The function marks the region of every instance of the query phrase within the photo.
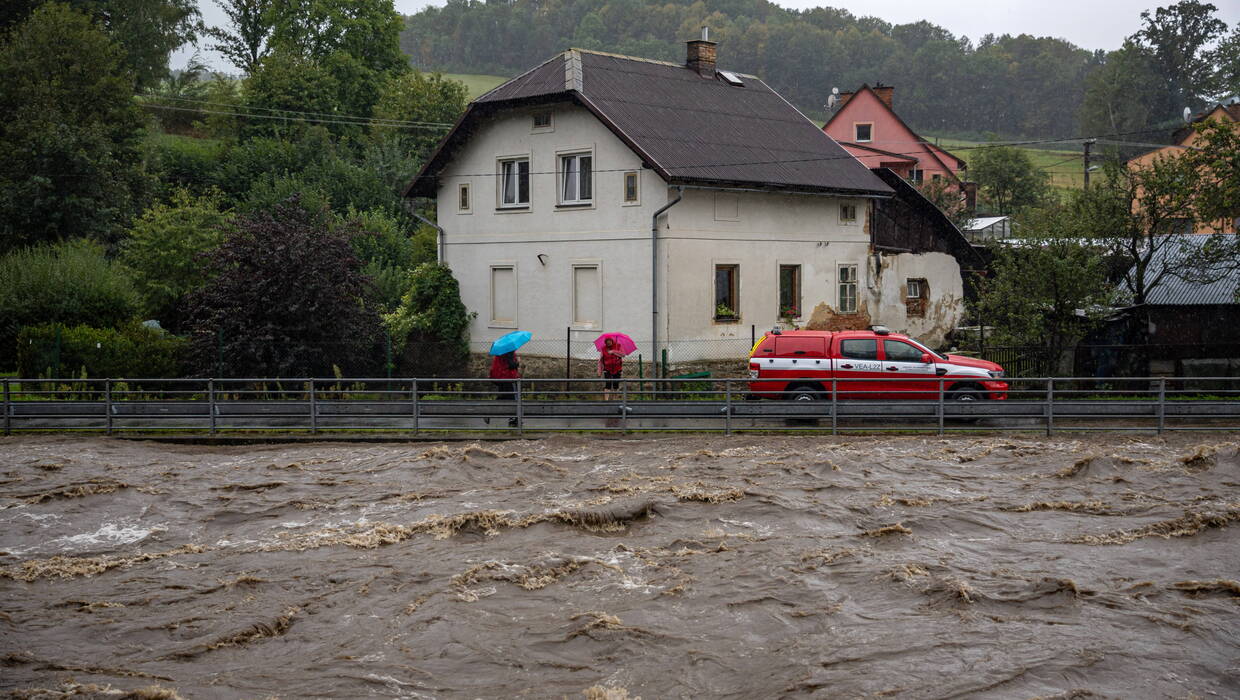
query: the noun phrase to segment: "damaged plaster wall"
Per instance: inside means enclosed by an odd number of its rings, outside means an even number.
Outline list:
[[[942,347],[950,334],[959,324],[965,314],[963,282],[958,261],[944,252],[883,254],[875,281],[873,323],[886,325],[894,332],[906,333],[935,348]],[[908,303],[908,281],[912,280],[923,280],[927,288],[922,304]],[[909,313],[919,308],[925,312],[920,316]]]

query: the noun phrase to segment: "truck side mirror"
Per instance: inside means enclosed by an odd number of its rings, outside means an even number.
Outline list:
[[[925,364],[932,363],[932,356],[928,353],[923,353],[921,356],[921,362]]]

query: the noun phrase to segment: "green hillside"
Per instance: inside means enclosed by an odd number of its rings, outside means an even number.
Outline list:
[[[443,73],[444,77],[464,83],[468,92],[468,99],[471,101],[486,92],[506,81],[508,78],[493,75],[471,74],[461,74]]]
[[[1021,148],[1029,157],[1034,165],[1050,176],[1051,186],[1068,189],[1079,189],[1083,187],[1083,164],[1081,151],[1073,149],[1049,149],[1030,147]],[[926,136],[928,140],[969,162],[971,154],[975,153],[978,147],[985,146],[984,142]]]

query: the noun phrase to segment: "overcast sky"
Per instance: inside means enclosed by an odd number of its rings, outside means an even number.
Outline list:
[[[1174,0],[954,0],[928,3],[923,0],[885,0],[880,3],[873,0],[778,0],[780,6],[801,9],[824,5],[846,9],[857,16],[874,15],[894,24],[904,24],[924,19],[947,29],[957,36],[963,35],[975,40],[988,33],[1028,34],[1058,37],[1090,50],[1118,48],[1124,38],[1140,28],[1140,11],[1173,4]],[[1231,27],[1240,21],[1240,0],[1212,0],[1219,9],[1218,16]],[[396,9],[403,14],[412,14],[429,5],[443,6],[443,0],[395,0]],[[208,24],[224,24],[224,17],[212,0],[198,0],[204,19]],[[187,49],[175,53],[172,63],[174,68],[182,68],[194,50]],[[203,52],[202,56],[213,68],[232,69],[218,57]]]

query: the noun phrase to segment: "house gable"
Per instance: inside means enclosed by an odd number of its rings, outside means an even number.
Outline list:
[[[964,161],[947,151],[928,142],[908,126],[891,107],[892,87],[878,88],[884,92],[885,98],[867,84],[863,84],[857,92],[847,94],[837,110],[824,125],[823,130],[868,167],[891,167],[897,163],[891,156],[904,156],[915,160],[922,170],[942,173],[954,180],[959,180],[957,173],[967,167]],[[857,125],[869,125],[869,141],[858,141]]]

